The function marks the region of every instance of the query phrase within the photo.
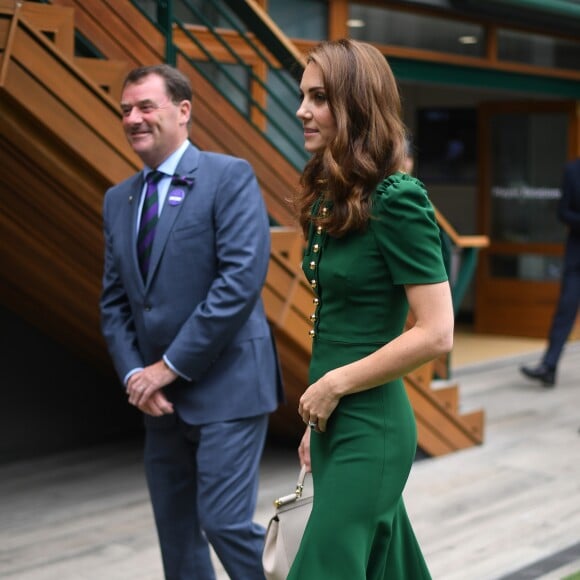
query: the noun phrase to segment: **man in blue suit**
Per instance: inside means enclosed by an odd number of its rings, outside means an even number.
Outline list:
[[[574,324],[580,304],[580,157],[566,164],[563,177],[562,194],[558,208],[558,218],[569,228],[565,246],[563,270],[558,304],[552,322],[549,337],[549,343],[541,362],[535,367],[524,366],[520,369],[523,374],[529,378],[540,381],[544,387],[554,387],[556,380],[556,373],[559,360]]]
[[[273,341],[260,296],[268,268],[270,243],[268,217],[254,173],[247,161],[225,155],[201,152],[188,141],[193,93],[188,79],[173,67],[160,65],[132,70],[125,80],[121,101],[124,128],[129,143],[145,165],[143,170],[107,191],[104,202],[105,259],[101,302],[102,329],[116,370],[126,389],[129,402],[143,412],[145,425],[145,469],[167,580],[215,579],[209,548],[210,543],[231,579],[242,580],[264,579],[261,562],[265,529],[253,522],[257,496],[259,464],[267,430],[268,416],[282,400],[282,389]]]

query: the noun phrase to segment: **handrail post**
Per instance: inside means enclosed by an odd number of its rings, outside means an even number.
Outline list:
[[[158,23],[165,34],[166,44],[165,59],[167,64],[174,66],[176,65],[176,53],[175,46],[173,42],[173,23],[174,17],[173,0],[158,0],[157,17]]]

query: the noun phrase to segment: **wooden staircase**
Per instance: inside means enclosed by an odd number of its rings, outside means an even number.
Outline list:
[[[141,164],[127,144],[121,128],[118,100],[123,75],[131,67],[163,61],[165,38],[128,0],[57,0],[51,5],[0,0],[0,163],[11,170],[0,173],[0,256],[3,266],[0,276],[0,301],[84,358],[103,364],[108,359],[97,321],[102,263],[101,203],[105,189],[139,169]],[[272,417],[272,431],[285,438],[298,440],[304,428],[296,412],[298,399],[307,384],[312,296],[299,268],[302,243],[286,201],[298,182],[298,173],[228,101],[184,58],[178,59],[178,67],[191,77],[194,90],[194,120],[191,138],[199,147],[244,156],[254,166],[271,216],[282,226],[273,229],[270,268],[263,294],[269,319],[276,335],[288,400]],[[432,388],[434,362],[404,378],[418,421],[420,447],[429,455],[439,455],[483,442],[483,411],[460,414],[458,385]],[[76,58],[72,52],[75,27],[94,44],[107,60]]]

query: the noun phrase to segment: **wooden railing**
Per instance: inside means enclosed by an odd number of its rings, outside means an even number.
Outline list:
[[[458,256],[459,264],[455,279],[451,279],[453,298],[453,302],[455,314],[457,314],[466,292],[468,286],[471,282],[473,278],[477,261],[477,257],[479,250],[489,246],[489,237],[484,235],[460,235],[440,212],[435,207],[435,214],[439,226],[446,236],[450,243],[450,248],[458,251]]]

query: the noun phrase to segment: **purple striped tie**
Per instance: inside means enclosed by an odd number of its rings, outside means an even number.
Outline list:
[[[158,171],[151,171],[146,178],[147,187],[143,204],[137,242],[139,266],[144,279],[146,279],[150,261],[152,246],[155,234],[156,225],[158,220],[159,206],[157,186],[164,174]]]

